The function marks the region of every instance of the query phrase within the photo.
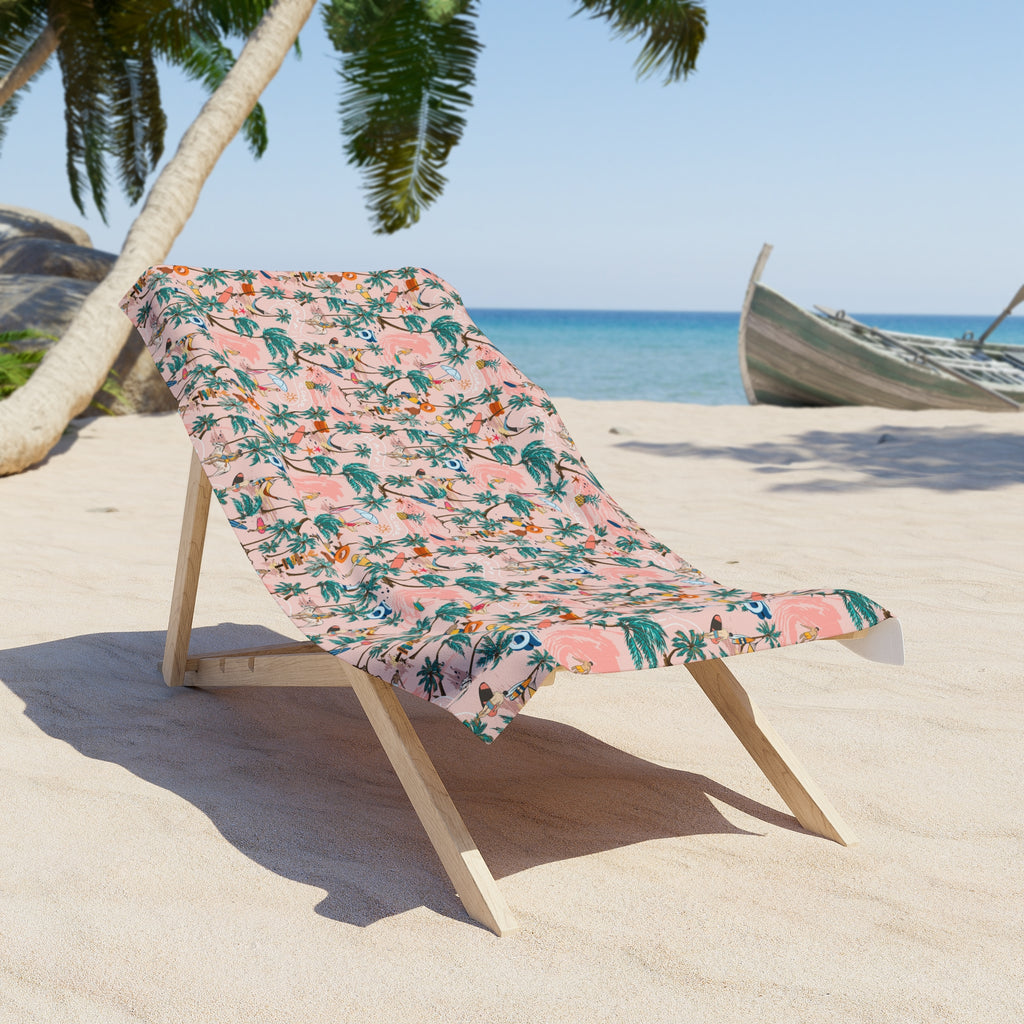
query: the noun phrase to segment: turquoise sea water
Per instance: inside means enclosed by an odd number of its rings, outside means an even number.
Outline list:
[[[709,404],[746,404],[737,357],[739,312],[625,312],[605,311],[476,309],[470,311],[479,328],[528,376],[552,395],[596,400],[633,399]],[[856,319],[884,328],[947,337],[960,337],[967,330],[979,335],[994,317],[852,313]],[[991,340],[1024,345],[1024,317],[1011,317],[998,328]]]

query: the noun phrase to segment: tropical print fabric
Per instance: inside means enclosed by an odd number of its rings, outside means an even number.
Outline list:
[[[839,635],[874,625],[889,613],[859,593],[841,590],[763,594],[725,587],[703,575],[646,532],[607,494],[589,470],[546,393],[519,372],[476,327],[452,287],[426,270],[410,268],[372,273],[276,273],[161,266],[146,271],[121,305],[143,336],[178,403],[186,427],[238,539],[270,593],[309,638],[336,656],[448,710],[484,741],[495,739],[552,671],[608,672],[718,658]]]

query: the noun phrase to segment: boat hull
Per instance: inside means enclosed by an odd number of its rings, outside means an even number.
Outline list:
[[[741,367],[749,400],[756,403],[796,406],[863,405],[908,409],[939,408],[1005,411],[1015,408],[1011,402],[939,370],[895,356],[858,338],[853,331],[843,330],[825,318],[811,314],[760,283],[752,282],[740,337]],[[1024,402],[1024,392],[1006,392],[1007,398]]]

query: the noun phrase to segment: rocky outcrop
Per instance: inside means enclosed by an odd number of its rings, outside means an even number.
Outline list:
[[[61,337],[84,299],[104,276],[117,257],[92,248],[88,235],[81,229],[32,210],[0,205],[0,333],[30,329]],[[133,330],[113,366],[115,387],[97,393],[84,415],[168,411],[177,407],[137,332]],[[53,342],[40,338],[30,338],[12,343],[24,349],[47,349]]]
[[[0,204],[0,239],[23,237],[48,238],[90,248],[92,244],[89,236],[84,230],[77,226],[34,210]]]
[[[51,238],[19,236],[0,241],[0,275],[47,275],[97,283],[103,279],[116,259],[114,254]]]
[[[0,273],[0,332],[34,329],[60,337],[70,323],[79,306],[94,286],[94,282],[77,280],[70,277],[53,277],[35,274],[16,274]],[[26,348],[42,347],[33,339],[13,342],[17,347]]]

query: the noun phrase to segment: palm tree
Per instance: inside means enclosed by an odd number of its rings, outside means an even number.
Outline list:
[[[271,0],[190,0],[185,5],[168,0],[115,0],[103,4],[78,0],[0,0],[0,142],[7,122],[15,114],[21,93],[56,53],[63,79],[68,179],[73,200],[84,215],[83,178],[88,182],[93,202],[105,221],[107,154],[113,155],[122,189],[132,204],[142,197],[147,178],[162,156],[166,123],[157,79],[156,60],[160,58],[178,67],[212,92],[221,82],[235,60],[223,37],[251,34]],[[257,105],[247,118],[242,130],[255,156],[262,155],[267,143],[263,109]]]
[[[377,230],[392,231],[414,222],[445,184],[440,170],[460,135],[478,46],[470,22],[476,0],[325,0],[324,14],[330,36],[342,55],[342,75],[347,84],[342,107],[344,131],[350,136],[349,157],[367,172]],[[240,54],[182,138],[175,155],[162,169],[106,278],[87,297],[59,343],[53,347],[29,381],[0,404],[0,475],[18,472],[43,458],[105,379],[130,329],[117,303],[144,269],[163,260],[193,211],[202,187],[219,157],[255,107],[260,94],[276,74],[317,0],[272,0]],[[580,0],[577,12],[607,19],[616,33],[646,39],[636,65],[641,76],[663,69],[669,82],[683,78],[692,70],[704,38],[706,15],[700,0]],[[44,0],[0,0],[0,28],[13,9],[37,10]],[[37,18],[21,35],[29,40],[45,34],[46,26]],[[187,8],[221,10],[231,0],[196,1]]]

